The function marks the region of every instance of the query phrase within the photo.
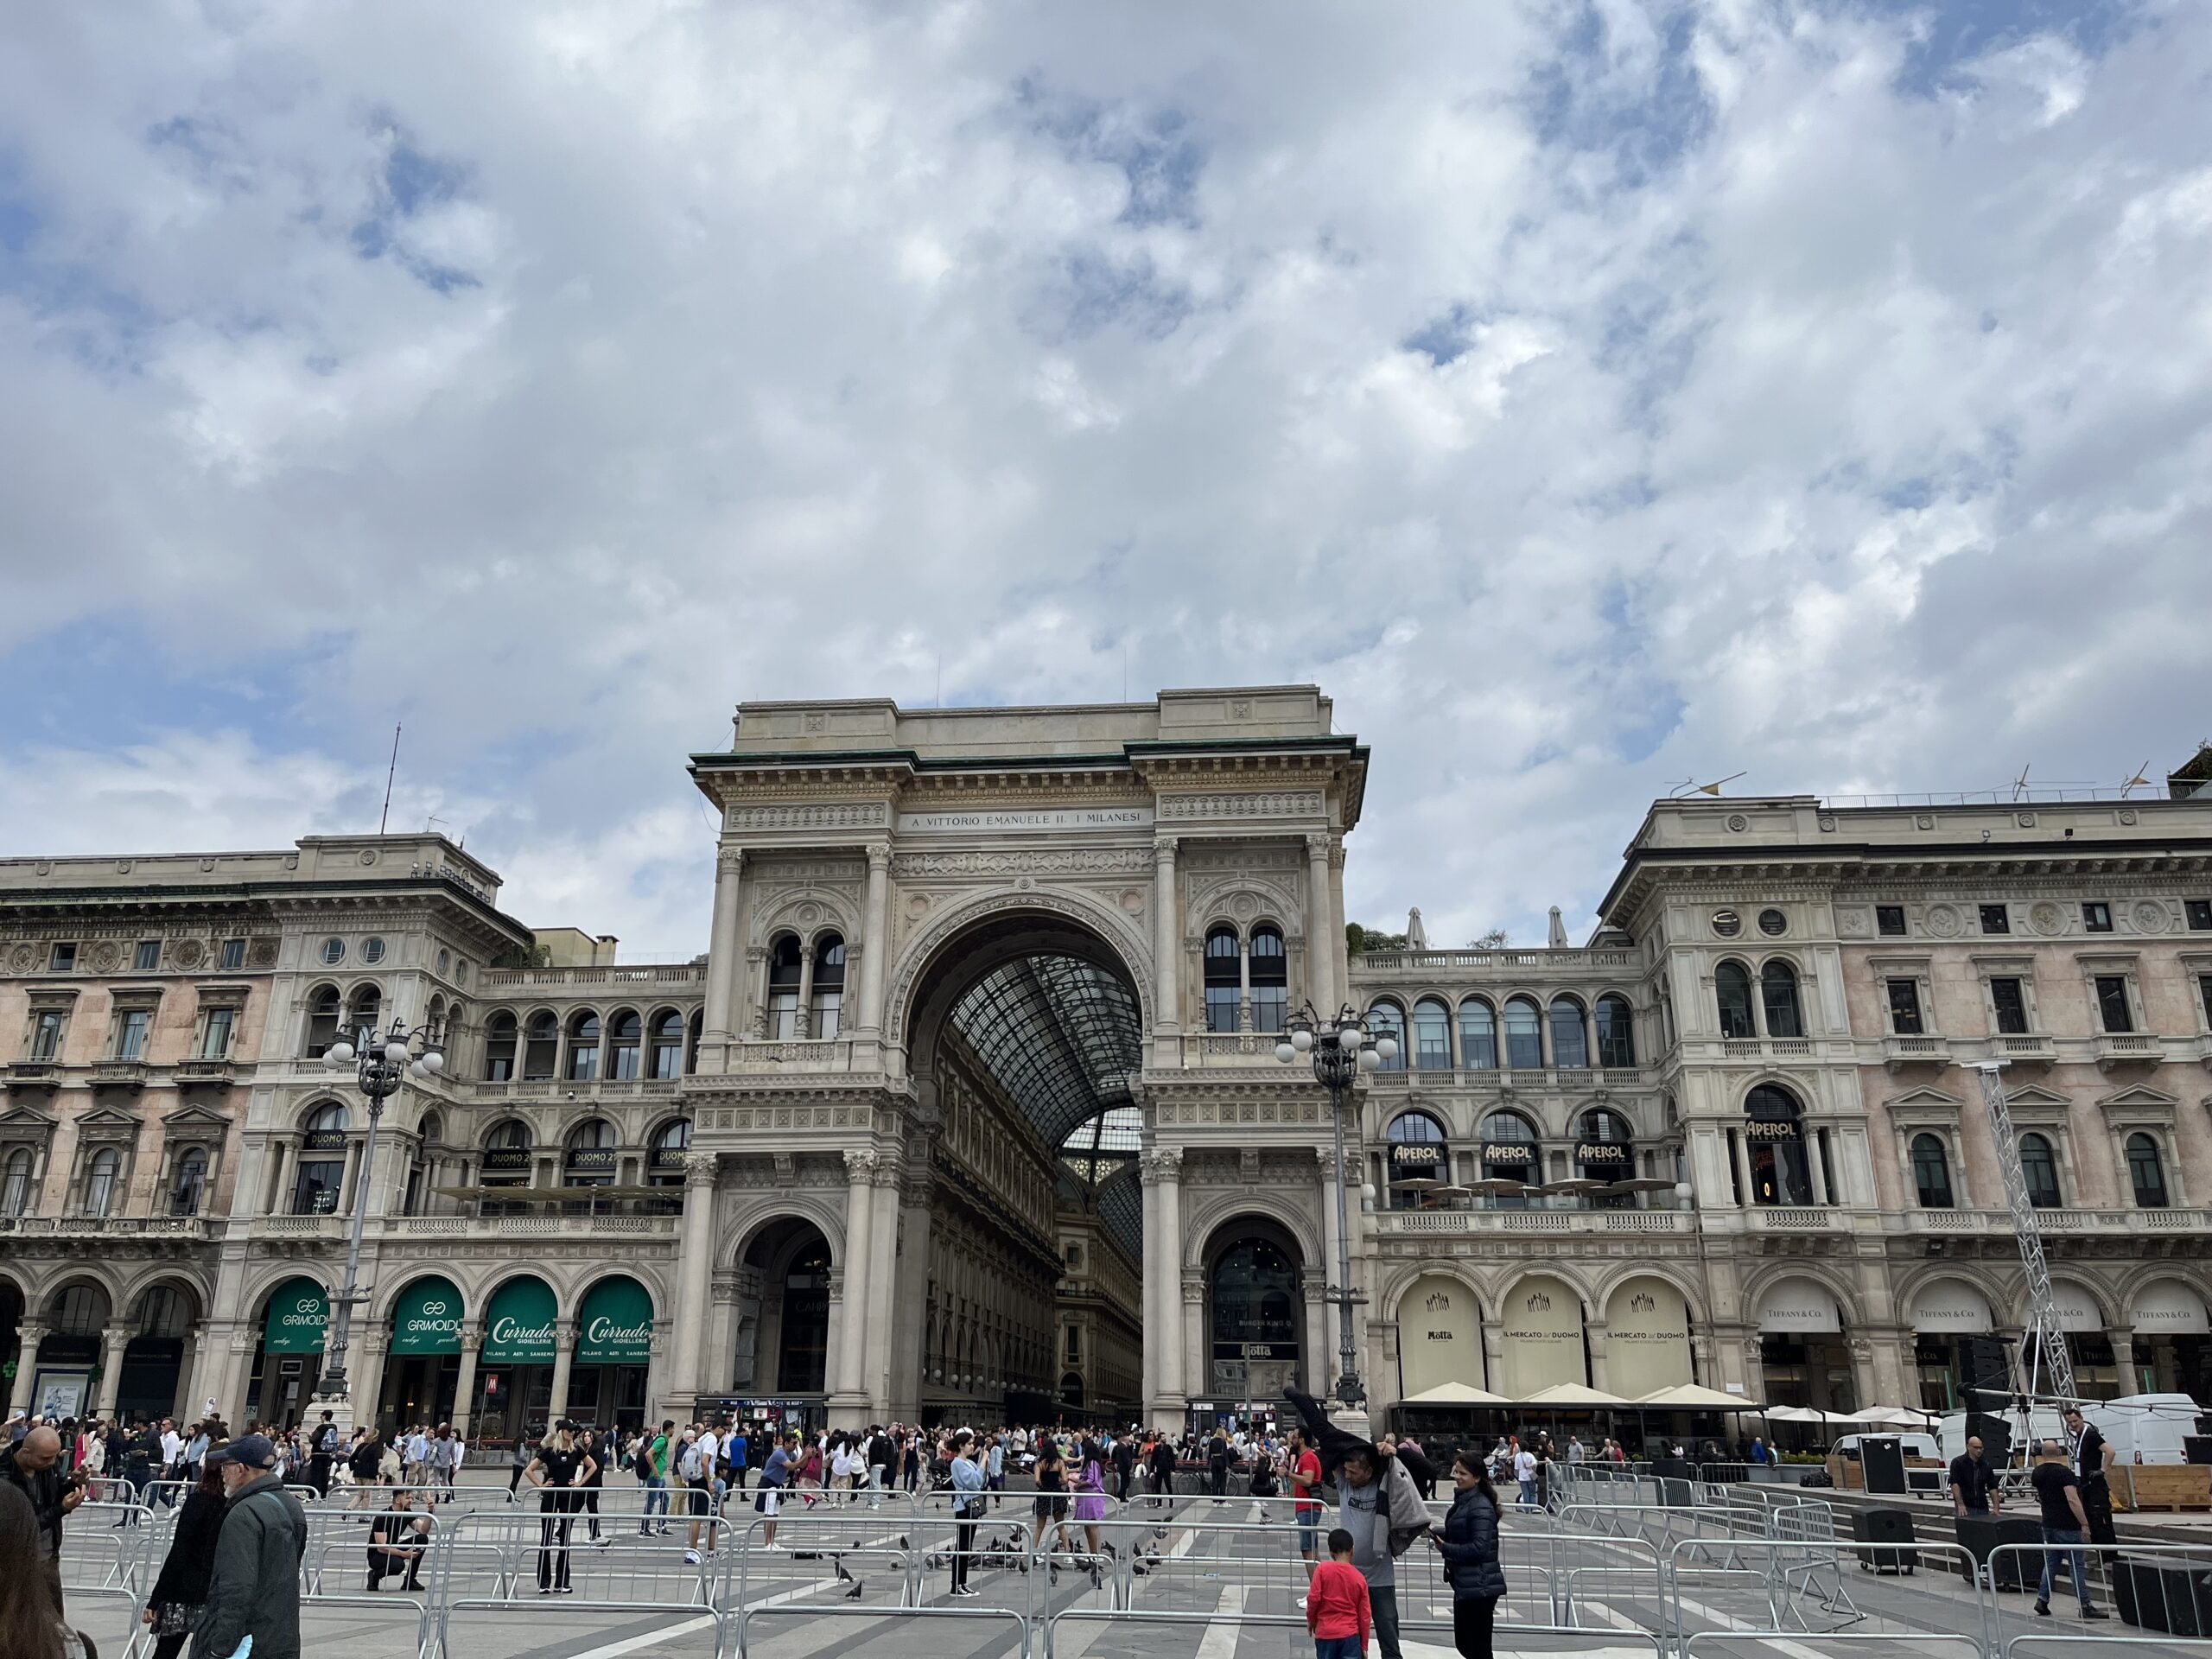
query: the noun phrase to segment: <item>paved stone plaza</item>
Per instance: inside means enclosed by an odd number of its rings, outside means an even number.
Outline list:
[[[501,1488],[464,1489],[442,1561],[426,1571],[423,1598],[404,1597],[392,1580],[379,1599],[310,1603],[305,1616],[308,1652],[348,1659],[403,1659],[436,1637],[423,1607],[448,1604],[447,1652],[495,1659],[613,1659],[616,1655],[749,1653],[780,1659],[852,1655],[889,1659],[1001,1659],[1030,1642],[1060,1655],[1167,1656],[1169,1659],[1301,1659],[1312,1650],[1294,1602],[1305,1582],[1287,1503],[1185,1497],[1126,1504],[1100,1527],[1096,1555],[1075,1527],[1046,1561],[1027,1537],[1028,1495],[1011,1492],[978,1530],[968,1601],[950,1597],[951,1528],[943,1494],[805,1510],[794,1503],[771,1550],[748,1504],[705,1566],[686,1566],[684,1524],[639,1536],[640,1491],[610,1488],[602,1500],[603,1546],[592,1543],[588,1516],[572,1522],[569,1596],[539,1595],[536,1585],[543,1528],[534,1507],[506,1505]],[[2039,1638],[2030,1652],[2079,1659],[2114,1653],[2113,1639],[2163,1641],[2118,1619],[2084,1630],[2062,1588],[2054,1619],[2033,1618],[2027,1594],[1992,1595],[1959,1576],[1955,1548],[1925,1544],[1910,1576],[1866,1570],[1847,1545],[1810,1541],[1784,1509],[1719,1499],[1670,1512],[1581,1494],[1553,1514],[1510,1512],[1503,1542],[1510,1592],[1498,1613],[1501,1651],[1589,1655],[1865,1655],[1865,1659],[1994,1654],[2024,1634]],[[122,1651],[131,1611],[127,1596],[89,1594],[132,1536],[99,1513],[70,1528],[71,1616],[111,1654]],[[1410,1659],[1451,1653],[1449,1598],[1425,1545],[1400,1560],[1399,1599]],[[363,1521],[334,1506],[317,1511],[307,1569],[325,1599],[360,1597]],[[157,1556],[166,1516],[155,1516],[149,1542]],[[1833,1516],[1822,1503],[1806,1513],[1822,1524]]]

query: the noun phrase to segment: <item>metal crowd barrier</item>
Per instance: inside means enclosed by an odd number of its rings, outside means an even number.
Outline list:
[[[2001,1544],[1992,1549],[1982,1570],[1992,1594],[1990,1659],[2015,1659],[2061,1643],[2082,1652],[2150,1646],[2162,1652],[2201,1652],[2212,1648],[2212,1543]],[[2012,1613],[1996,1599],[2001,1586],[2014,1583],[2024,1598],[2037,1595],[2046,1563],[2051,1569],[2050,1618]],[[2075,1564],[2085,1567],[2092,1605],[2107,1615],[2107,1621],[2091,1625],[2074,1611],[2080,1600],[2071,1574]],[[2007,1617],[2018,1628],[2007,1634]]]

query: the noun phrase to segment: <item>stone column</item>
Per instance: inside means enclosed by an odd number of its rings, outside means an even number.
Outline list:
[[[1176,874],[1176,842],[1170,836],[1154,841],[1155,874],[1154,913],[1155,933],[1155,1029],[1163,1035],[1179,1033],[1180,1010],[1178,992],[1178,965],[1180,945]]]
[[[10,1396],[10,1413],[27,1413],[32,1405],[36,1371],[36,1356],[48,1329],[42,1322],[27,1317],[20,1321],[17,1329],[16,1370]]]
[[[1254,1027],[1251,994],[1249,941],[1246,938],[1239,943],[1239,998],[1236,1029],[1241,1033],[1250,1033]]]
[[[1306,836],[1308,897],[1306,922],[1308,995],[1318,1014],[1325,1020],[1337,1011],[1339,1003],[1333,975],[1336,941],[1340,931],[1334,923],[1331,899],[1329,838],[1323,833]]]
[[[686,1156],[684,1198],[680,1236],[676,1319],[677,1342],[670,1389],[672,1396],[700,1391],[703,1335],[707,1327],[709,1280],[713,1265],[715,1195],[719,1158],[715,1154],[696,1153]]]
[[[1319,1397],[1325,1396],[1330,1384],[1327,1363],[1332,1339],[1330,1325],[1330,1309],[1324,1294],[1324,1287],[1317,1278],[1310,1276],[1302,1284],[1306,1309],[1306,1354],[1302,1389]]]
[[[1606,1344],[1607,1326],[1604,1324],[1586,1321],[1585,1329],[1590,1386],[1600,1391],[1611,1391],[1608,1378]]]
[[[1816,1205],[1834,1206],[1840,1201],[1832,1185],[1817,1128],[1807,1126],[1802,1131],[1813,1189],[1812,1197]]]
[[[1738,1133],[1732,1140],[1737,1180],[1740,1188],[1740,1206],[1747,1211],[1758,1207],[1747,1137]]]
[[[548,1411],[549,1423],[565,1414],[577,1332],[576,1321],[570,1318],[559,1318],[555,1324],[556,1351]]]
[[[1204,1304],[1205,1289],[1202,1276],[1196,1272],[1179,1275],[1180,1319],[1173,1325],[1174,1340],[1179,1341],[1185,1402],[1179,1409],[1179,1414],[1187,1415],[1187,1399],[1200,1390],[1208,1391],[1198,1397],[1211,1398],[1211,1371],[1204,1336]]]
[[[1174,1148],[1160,1148],[1149,1154],[1159,1228],[1156,1243],[1147,1241],[1147,1281],[1153,1287],[1147,1311],[1147,1347],[1157,1344],[1160,1352],[1155,1371],[1158,1391],[1155,1413],[1159,1427],[1179,1424],[1187,1396],[1182,1338],[1182,1254],[1180,1192],[1181,1151]]]
[[[1159,1380],[1162,1369],[1161,1345],[1157,1336],[1165,1323],[1160,1303],[1160,1277],[1158,1268],[1162,1228],[1160,1214],[1160,1188],[1154,1153],[1147,1150],[1139,1154],[1144,1253],[1140,1259],[1142,1331],[1151,1338],[1141,1343],[1141,1395],[1148,1421],[1160,1394]]]
[[[1325,1285],[1348,1290],[1350,1285],[1338,1286],[1343,1258],[1336,1198],[1337,1160],[1332,1145],[1315,1149],[1319,1169],[1319,1192],[1322,1224],[1324,1262],[1320,1265],[1320,1275]],[[1332,1389],[1341,1370],[1341,1313],[1333,1304],[1326,1308],[1326,1339],[1323,1351],[1323,1371],[1327,1379],[1327,1387]],[[1347,1210],[1358,1202],[1357,1166],[1345,1170],[1348,1183]],[[1346,1163],[1351,1166],[1354,1156],[1347,1138]]]
[[[868,1270],[872,1260],[870,1244],[874,1208],[872,1180],[878,1158],[873,1150],[861,1149],[843,1154],[849,1180],[843,1262],[845,1286],[836,1370],[832,1380],[835,1395],[842,1396],[841,1410],[853,1420],[838,1427],[867,1427],[861,1420],[866,1375],[866,1309],[868,1300]]]
[[[349,1364],[348,1388],[355,1423],[366,1424],[378,1422],[383,1371],[387,1355],[390,1325],[357,1324],[351,1344],[359,1358]]]
[[[209,1321],[202,1319],[192,1325],[181,1359],[168,1414],[178,1419],[180,1428],[185,1427],[187,1418],[198,1414],[194,1409],[199,1397],[194,1392],[198,1374],[209,1345]]]
[[[881,1029],[887,947],[890,849],[887,843],[870,843],[866,849],[868,868],[860,981],[859,1034],[874,1037]]]
[[[104,1333],[103,1344],[102,1372],[97,1393],[96,1410],[102,1419],[113,1419],[118,1398],[121,1372],[124,1350],[132,1334],[126,1325],[111,1323]]]
[[[1495,1393],[1505,1393],[1504,1363],[1502,1329],[1497,1320],[1484,1313],[1481,1318],[1480,1332],[1484,1355],[1484,1376],[1476,1381],[1476,1385]]]
[[[886,1159],[874,1171],[869,1195],[874,1211],[869,1236],[869,1258],[867,1280],[872,1294],[866,1299],[864,1387],[869,1395],[874,1421],[889,1421],[893,1335],[893,1315],[899,1241],[898,1208],[902,1172],[898,1164]]]
[[[812,1023],[811,998],[816,963],[816,950],[811,941],[802,941],[800,974],[794,1026],[795,1035],[802,1040],[815,1035]]]
[[[451,1421],[455,1434],[466,1438],[475,1395],[480,1351],[484,1332],[480,1321],[464,1321],[460,1329],[461,1351],[454,1403]]]
[[[748,988],[746,993],[745,1014],[738,1036],[749,1035],[757,1040],[767,1035],[766,983],[769,952],[766,946],[747,946],[746,953],[746,979]]]
[[[701,1042],[700,1070],[714,1074],[725,1071],[728,1045],[741,1033],[738,1006],[742,963],[738,932],[744,850],[729,847],[720,853],[713,912]]]

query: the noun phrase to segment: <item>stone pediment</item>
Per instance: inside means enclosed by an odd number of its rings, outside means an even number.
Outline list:
[[[57,1120],[50,1114],[28,1105],[19,1105],[0,1114],[0,1134],[12,1131],[17,1134],[35,1133],[42,1134],[49,1132],[56,1127]]]
[[[2073,1104],[2069,1097],[2036,1085],[2031,1084],[2006,1091],[2007,1104],[2016,1110],[2024,1106],[2064,1110]]]
[[[163,1116],[160,1121],[170,1132],[227,1131],[232,1121],[228,1115],[213,1111],[197,1104],[189,1104]]]
[[[1958,1097],[1940,1090],[1923,1085],[1909,1090],[1887,1100],[1885,1103],[1893,1115],[1901,1112],[1922,1116],[1935,1114],[1956,1114],[1963,1104]]]
[[[2125,1107],[2147,1107],[2171,1109],[2180,1103],[2177,1096],[2143,1085],[2135,1085],[2099,1099],[2097,1104],[2103,1108]]]
[[[79,1136],[92,1135],[135,1135],[142,1125],[138,1116],[108,1107],[100,1107],[81,1114],[76,1121]]]
[[[2138,1084],[2099,1099],[2096,1104],[2114,1128],[2134,1127],[2172,1127],[2180,1101],[2177,1096]]]

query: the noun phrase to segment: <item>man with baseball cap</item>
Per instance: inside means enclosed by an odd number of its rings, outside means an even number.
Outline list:
[[[256,1659],[297,1659],[302,1651],[299,1622],[299,1568],[307,1541],[307,1520],[299,1502],[285,1491],[277,1471],[277,1449],[265,1435],[246,1434],[208,1452],[207,1461],[219,1465],[228,1503],[219,1539],[203,1618],[194,1638],[197,1652],[228,1656],[251,1634]]]

